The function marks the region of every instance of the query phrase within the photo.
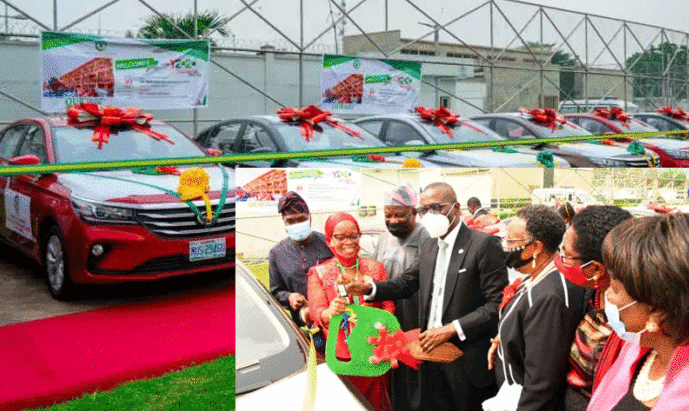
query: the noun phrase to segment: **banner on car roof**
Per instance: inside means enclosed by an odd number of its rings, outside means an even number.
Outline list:
[[[41,108],[47,112],[64,112],[66,108],[83,101],[91,101],[103,105],[122,107],[132,106],[144,109],[181,109],[208,106],[210,44],[208,40],[172,40],[121,38],[69,33],[43,32],[41,38]]]
[[[354,114],[361,115],[380,114],[412,110],[416,104],[420,93],[421,81],[421,63],[413,61],[376,59],[329,55],[325,54],[323,58],[323,68],[321,74],[321,89],[322,95],[321,108],[340,115]]]

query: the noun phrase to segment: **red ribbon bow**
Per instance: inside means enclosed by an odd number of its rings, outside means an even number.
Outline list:
[[[379,323],[375,323],[375,327],[380,332],[380,337],[368,337],[367,342],[374,345],[373,356],[368,359],[372,364],[378,364],[384,361],[389,361],[394,369],[398,368],[400,361],[413,369],[418,370],[418,365],[422,362],[410,354],[410,345],[413,341],[418,340],[420,333],[420,328],[405,332],[398,330],[393,334],[388,334],[386,327]]]
[[[129,107],[123,110],[119,108],[110,106],[106,106],[102,108],[96,103],[88,102],[83,102],[68,109],[67,114],[69,122],[73,124],[78,123],[95,122],[94,131],[92,137],[92,141],[98,142],[98,149],[102,149],[103,144],[108,143],[112,126],[128,127],[136,130],[158,140],[164,140],[171,144],[175,143],[165,134],[151,130],[149,123],[153,117],[151,114],[142,112],[140,109]]]
[[[595,108],[596,114],[600,117],[610,120],[614,121],[616,120],[621,122],[625,127],[630,128],[629,124],[627,122],[630,118],[628,114],[623,111],[620,107],[612,107],[611,109]]]
[[[668,106],[662,108],[657,110],[658,113],[661,114],[677,119],[682,120],[689,120],[689,114],[686,113],[683,109],[679,108],[675,110]]]
[[[522,278],[518,278],[511,284],[510,284],[503,289],[502,294],[503,295],[502,300],[498,307],[499,311],[506,307],[509,303],[515,296],[517,291],[522,283]]]
[[[485,232],[489,234],[494,234],[500,231],[498,227],[491,227],[500,222],[499,218],[490,214],[486,214],[475,218],[471,218],[465,221],[468,227],[477,230]]]
[[[432,123],[451,138],[453,138],[453,132],[451,127],[458,123],[463,125],[475,131],[482,132],[483,134],[483,131],[466,122],[459,120],[459,115],[452,112],[441,104],[438,109],[430,109],[419,106],[415,107],[414,109],[423,119]]]
[[[297,109],[286,107],[279,109],[277,114],[284,122],[299,123],[302,135],[304,136],[306,141],[311,141],[313,134],[313,126],[321,122],[324,122],[335,128],[342,130],[352,136],[361,138],[360,133],[338,123],[335,118],[331,116],[331,113],[323,110],[313,105],[301,109]]]
[[[658,213],[669,213],[675,210],[675,208],[671,208],[666,206],[667,205],[660,204],[656,201],[652,202],[647,205],[647,208],[654,211]]]
[[[547,108],[545,109],[535,109],[527,112],[523,109],[518,110],[521,114],[525,113],[531,116],[530,120],[540,125],[550,128],[551,130],[555,130],[560,124],[566,124],[567,120],[563,116],[559,115],[556,111],[552,109]]]

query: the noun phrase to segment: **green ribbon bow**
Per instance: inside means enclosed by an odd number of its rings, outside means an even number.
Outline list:
[[[554,168],[555,166],[553,153],[551,151],[547,150],[542,150],[544,151],[539,152],[536,157],[537,161],[544,165],[544,167],[549,168]]]

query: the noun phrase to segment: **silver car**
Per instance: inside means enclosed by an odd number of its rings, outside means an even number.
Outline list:
[[[462,120],[471,126],[459,124],[453,128],[453,137],[451,138],[432,123],[426,121],[417,115],[409,113],[401,113],[366,117],[355,120],[356,124],[375,135],[386,144],[395,146],[408,145],[412,147],[416,145],[494,141],[502,141],[506,139],[486,128],[469,120]],[[442,167],[486,167],[519,168],[544,166],[537,160],[537,151],[527,148],[521,148],[513,147],[515,152],[508,152],[504,150],[482,149],[456,150],[442,150],[426,151],[416,155],[421,159]],[[554,155],[554,167],[569,168],[569,162]]]
[[[548,149],[558,156],[563,157],[574,167],[654,167],[659,165],[659,159],[656,153],[648,153],[646,156],[627,152],[624,148],[584,142],[555,144],[547,144],[535,142],[532,147],[539,149]],[[475,115],[471,119],[489,128],[504,137],[515,140],[551,138],[562,137],[592,135],[591,133],[570,122],[561,125],[554,130],[531,121],[529,114],[513,113]]]
[[[236,384],[236,410],[263,410],[278,409],[282,411],[302,411],[304,399],[311,384],[315,384],[316,390],[314,410],[345,409],[349,411],[366,410],[374,410],[371,406],[346,379],[333,373],[320,358],[315,368],[316,378],[315,382],[309,382],[307,365],[309,350],[309,342],[270,293],[241,262],[237,260],[236,271]]]

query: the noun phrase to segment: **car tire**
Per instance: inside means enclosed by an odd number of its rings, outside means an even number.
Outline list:
[[[50,292],[53,297],[59,300],[66,300],[73,296],[74,286],[69,273],[67,253],[64,244],[64,238],[57,226],[52,226],[45,237],[43,252],[43,260],[47,285]]]

